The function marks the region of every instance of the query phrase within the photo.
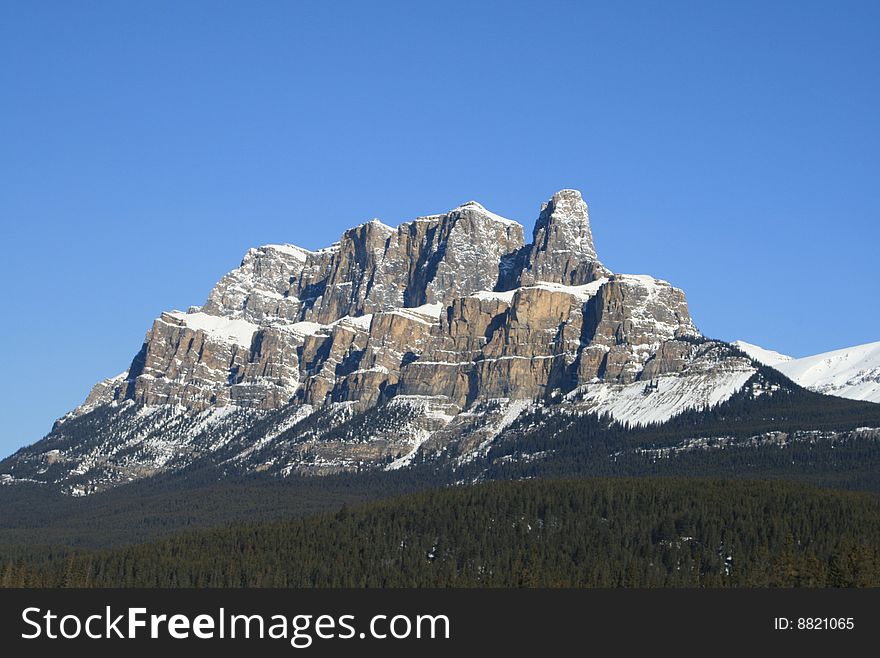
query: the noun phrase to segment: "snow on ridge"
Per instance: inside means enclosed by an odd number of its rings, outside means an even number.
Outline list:
[[[561,292],[573,295],[582,301],[586,301],[595,296],[601,287],[609,281],[609,278],[602,278],[587,284],[573,286],[552,282],[537,282],[536,284],[524,287],[525,289],[534,288],[556,292]]]
[[[330,326],[333,326],[337,324],[346,324],[354,326],[359,329],[364,330],[369,330],[373,316],[371,313],[358,316],[345,316],[333,322]]]
[[[802,386],[818,392],[852,399],[876,402],[880,402],[880,342],[874,342],[793,360],[773,366],[780,372]]]
[[[514,296],[518,289],[514,289],[512,290],[499,292],[495,291],[478,291],[473,293],[468,297],[474,297],[483,301],[492,301],[497,300],[502,301],[508,304],[512,303],[513,296]]]
[[[648,387],[650,383],[642,381],[623,386],[605,383],[587,384],[576,390],[587,404],[591,404],[591,411],[601,414],[609,414],[619,422],[640,426],[664,422],[688,410],[714,406],[725,401],[740,390],[755,373],[755,369],[745,369],[717,375],[664,376],[652,381],[653,390]]]
[[[309,336],[318,334],[323,330],[328,329],[330,325],[324,325],[316,322],[306,321],[295,322],[297,323],[279,325],[283,330],[303,336]]]
[[[658,286],[665,287],[672,287],[668,281],[644,274],[614,274],[613,277],[617,280],[621,280],[634,283],[638,283],[650,290],[655,290]]]
[[[416,311],[411,308],[399,307],[386,310],[381,312],[389,314],[396,315],[424,324],[429,325],[434,324],[439,318],[442,311],[442,305],[423,305],[426,306],[441,306],[441,310],[435,315],[425,312]],[[420,309],[423,307],[414,307]]]
[[[468,209],[476,210],[477,211],[488,218],[501,223],[509,225],[521,225],[517,221],[506,218],[490,211],[476,201],[470,200],[458,206],[451,211],[452,212]]]
[[[329,332],[337,325],[346,325],[354,327],[361,330],[368,331],[372,321],[373,314],[367,314],[359,316],[344,316],[328,324],[323,324],[311,321],[302,321],[290,324],[281,324],[277,325],[282,329],[303,336],[309,336],[316,335],[323,332]]]
[[[396,231],[396,229],[386,224],[377,218],[373,218],[354,227],[345,231],[348,233],[364,227],[368,225],[374,225],[384,230],[389,233]]]
[[[171,317],[184,323],[186,327],[195,330],[201,330],[213,338],[236,343],[247,347],[251,345],[253,334],[258,330],[258,326],[244,319],[210,315],[203,312],[187,313],[180,311],[173,311],[166,314]]]
[[[756,345],[740,340],[736,340],[732,344],[753,359],[767,366],[773,367],[782,363],[792,361],[793,357],[781,353],[776,351],[766,349]]]
[[[435,303],[433,304],[425,304],[415,307],[410,307],[405,309],[407,312],[431,318],[438,319],[446,308],[446,305],[441,303]]]
[[[304,262],[309,254],[314,253],[306,249],[289,243],[285,243],[283,244],[271,244],[263,245],[260,249],[269,249],[277,251],[293,257],[302,262]]]
[[[852,399],[880,403],[880,342],[874,342],[801,358],[794,358],[741,341],[735,341],[733,344],[754,359],[777,370],[798,384],[818,393]]]
[[[551,282],[540,282],[507,291],[478,291],[466,297],[475,297],[483,301],[489,301],[496,300],[511,304],[516,293],[522,290],[537,289],[570,294],[582,301],[586,301],[593,297],[604,284],[609,281],[606,277],[586,284],[574,286]]]

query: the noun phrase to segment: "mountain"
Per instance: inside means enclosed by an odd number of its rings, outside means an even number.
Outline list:
[[[345,231],[338,243],[314,252],[288,244],[268,245],[247,251],[239,267],[219,280],[201,307],[163,313],[153,324],[126,371],[95,386],[83,405],[59,420],[48,436],[0,463],[0,483],[42,482],[74,495],[89,494],[154,475],[209,465],[220,473],[265,473],[282,476],[402,469],[422,460],[453,459],[460,465],[483,455],[523,412],[602,416],[632,427],[667,421],[690,410],[709,409],[744,391],[751,399],[793,390],[790,381],[768,375],[754,359],[737,347],[703,337],[692,322],[684,292],[652,276],[612,273],[599,259],[593,241],[587,205],[576,190],[561,190],[542,206],[528,243],[523,226],[470,201],[446,213],[421,217],[393,228],[375,220]]]
[[[853,399],[880,403],[880,341],[797,359],[741,341],[735,341],[733,344],[757,361],[774,368],[801,386],[820,393]]]
[[[745,342],[746,341],[736,340],[732,344],[744,352],[753,359],[767,366],[774,367],[779,364],[794,360],[792,357]]]
[[[821,393],[859,400],[880,402],[880,341],[853,347],[837,350],[776,365],[778,370],[802,386]]]

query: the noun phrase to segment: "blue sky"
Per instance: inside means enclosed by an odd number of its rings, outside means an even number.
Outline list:
[[[531,228],[542,201],[559,188],[578,187],[589,203],[599,257],[616,272],[651,273],[685,289],[698,327],[712,338],[743,339],[798,356],[880,339],[878,240],[880,152],[880,2],[351,2],[0,2],[0,269],[6,298],[0,334],[4,347],[0,456],[43,436],[55,419],[83,400],[93,382],[126,369],[151,322],[162,310],[202,303],[211,285],[253,245],[289,241],[312,249],[329,244],[347,227],[376,216],[391,224],[474,200]]]

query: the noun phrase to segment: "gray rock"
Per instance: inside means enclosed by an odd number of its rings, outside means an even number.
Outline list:
[[[289,245],[269,245],[249,250],[238,267],[218,281],[203,306],[160,315],[126,373],[96,385],[83,406],[58,423],[58,438],[80,417],[104,408],[115,420],[78,448],[70,446],[52,467],[69,464],[71,481],[89,481],[88,488],[176,468],[201,455],[219,451],[254,470],[318,474],[378,465],[404,466],[422,444],[439,451],[445,442],[461,439],[470,448],[492,439],[494,423],[505,422],[508,406],[576,392],[586,385],[621,387],[666,376],[699,376],[701,390],[710,390],[712,370],[731,377],[749,367],[722,354],[705,368],[694,365],[701,357],[688,338],[698,337],[682,291],[652,277],[611,274],[599,261],[593,242],[587,207],[577,190],[562,190],[543,206],[529,245],[525,245],[522,225],[495,215],[472,200],[444,214],[422,217],[393,228],[375,220],[346,231],[333,247],[313,252]],[[355,415],[367,413],[387,419],[350,434],[333,434]],[[266,413],[276,419],[255,440],[246,425],[266,421]],[[302,425],[305,418],[319,418],[322,425]],[[232,426],[233,417],[246,426]]]

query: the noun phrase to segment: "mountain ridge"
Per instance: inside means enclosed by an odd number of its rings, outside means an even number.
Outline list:
[[[802,386],[816,392],[852,399],[880,403],[880,342],[873,342],[835,350],[800,358],[794,358],[741,341],[734,341],[733,345],[741,349],[754,359],[777,370]]]
[[[484,454],[505,428],[527,409],[559,407],[568,413],[601,415],[632,426],[661,423],[690,410],[714,407],[746,388],[752,397],[774,395],[786,386],[762,374],[760,364],[735,346],[703,337],[692,320],[684,292],[652,276],[613,273],[601,263],[593,242],[588,208],[580,193],[566,188],[542,205],[528,244],[523,226],[469,201],[445,213],[423,216],[394,228],[373,220],[347,230],[333,246],[312,252],[286,243],[248,249],[240,266],[220,279],[201,306],[161,313],[126,372],[97,384],[82,405],[58,421],[48,437],[0,463],[0,483],[42,482],[79,496],[208,460],[220,468],[288,475],[321,475],[366,469],[397,469],[454,451],[466,462]]]

